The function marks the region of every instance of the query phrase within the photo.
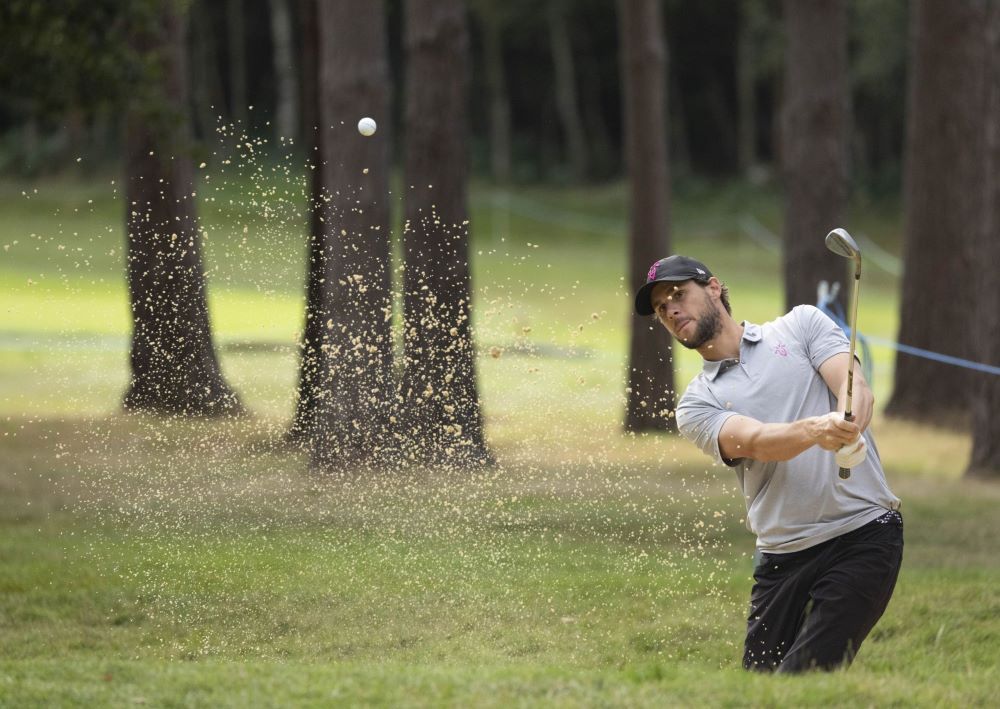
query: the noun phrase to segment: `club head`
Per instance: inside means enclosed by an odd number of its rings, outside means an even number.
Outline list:
[[[855,241],[845,229],[837,228],[829,232],[825,239],[825,243],[828,249],[837,254],[843,257],[858,261],[861,254],[860,249]]]

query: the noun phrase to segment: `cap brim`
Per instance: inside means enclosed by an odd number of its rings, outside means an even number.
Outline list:
[[[635,299],[635,310],[638,315],[645,316],[652,315],[654,311],[651,304],[651,293],[653,288],[657,282],[652,282],[644,285],[637,293]]]
[[[635,310],[637,314],[644,316],[652,315],[654,312],[651,301],[651,294],[656,285],[660,283],[675,283],[690,280],[694,280],[689,276],[674,278],[663,278],[649,282],[640,288],[636,295],[635,302]]]

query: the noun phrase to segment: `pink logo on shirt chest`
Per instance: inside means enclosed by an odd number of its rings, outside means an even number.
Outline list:
[[[777,355],[783,357],[787,357],[789,353],[787,348],[784,343],[780,343],[774,347],[773,352]]]

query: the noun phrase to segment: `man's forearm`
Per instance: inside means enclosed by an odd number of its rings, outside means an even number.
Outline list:
[[[823,417],[812,417],[787,423],[765,423],[746,417],[732,417],[723,427],[719,439],[721,452],[728,459],[749,458],[764,462],[783,461],[793,458],[820,441],[821,430],[818,424]]]
[[[732,416],[725,421],[719,435],[720,452],[727,459],[751,458],[759,461],[770,462],[790,460],[815,444],[826,450],[833,451],[856,439],[860,431],[856,423],[845,421],[841,413],[832,412],[821,416],[809,417],[787,423],[766,423],[741,415]]]
[[[838,402],[838,410],[843,413],[846,408],[846,396],[848,379],[847,375],[849,356],[846,351],[832,356],[820,365],[819,372],[830,390],[836,394]],[[865,430],[870,422],[874,405],[874,396],[864,377],[860,363],[855,359],[853,366],[852,413],[861,430]]]
[[[747,446],[749,450],[745,455],[756,460],[766,462],[790,460],[817,443],[811,419],[803,419],[787,423],[761,423],[748,435]]]
[[[865,381],[859,377],[855,377],[852,394],[852,413],[861,430],[866,430],[870,422],[873,410],[874,402],[873,393]],[[838,409],[842,414],[846,409],[847,387],[846,381],[838,393]]]

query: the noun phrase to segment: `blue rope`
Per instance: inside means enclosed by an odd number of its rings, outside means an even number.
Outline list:
[[[973,370],[995,375],[1000,375],[1000,367],[976,362],[923,349],[903,344],[887,339],[869,335],[864,337],[859,330],[858,337],[864,354],[862,358],[863,366],[867,363],[865,370],[865,377],[871,382],[871,368],[868,341],[879,345],[886,346],[903,353]],[[844,318],[843,310],[835,299],[820,297],[816,307],[826,314],[850,337],[850,328]]]
[[[1000,375],[1000,367],[971,361],[956,357],[942,354],[919,348],[901,344],[887,339],[871,336],[867,336],[871,341],[881,345],[887,346],[903,353],[982,372],[996,375]]]

